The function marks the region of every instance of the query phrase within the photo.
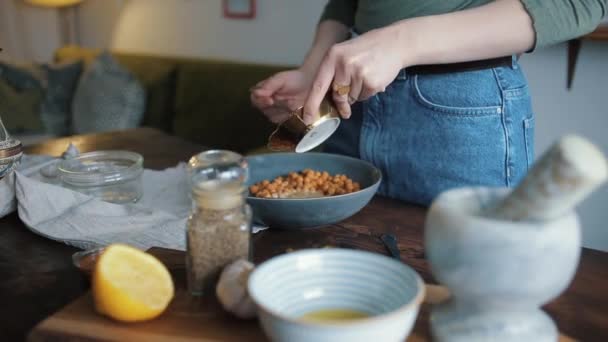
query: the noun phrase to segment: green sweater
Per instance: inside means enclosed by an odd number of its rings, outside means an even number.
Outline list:
[[[332,19],[341,22],[350,27],[354,26],[359,33],[382,27],[403,19],[446,13],[479,6],[488,3],[494,0],[329,0],[322,15],[321,20]],[[542,47],[565,41],[593,31],[608,10],[608,0],[521,0],[533,21],[536,34],[536,47]]]

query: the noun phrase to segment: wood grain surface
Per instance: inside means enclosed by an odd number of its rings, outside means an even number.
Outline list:
[[[40,324],[32,331],[29,340],[34,342],[51,341],[204,341],[249,341],[254,342],[267,340],[256,320],[238,320],[224,311],[214,297],[193,298],[185,291],[185,252],[155,248],[149,251],[164,262],[172,273],[176,289],[176,295],[169,308],[157,319],[142,323],[122,323],[113,321],[94,312],[91,294],[89,292]],[[440,303],[449,298],[449,293],[445,287],[434,285],[427,285],[426,296],[412,334],[408,337],[407,342],[417,342],[430,341],[428,325],[429,310],[432,304]],[[570,337],[560,336],[560,342],[572,341]]]
[[[86,293],[89,280],[71,264],[71,255],[76,249],[38,236],[25,227],[15,213],[0,219],[0,272],[3,280],[0,285],[0,336],[7,341],[23,341],[34,326],[64,307]],[[382,233],[392,233],[397,236],[403,261],[418,271],[427,283],[435,283],[424,256],[423,231],[426,209],[393,200],[377,197],[359,213],[339,224],[312,230],[293,231],[267,230],[253,236],[255,261],[260,262],[287,250],[328,245],[387,253],[379,238]],[[545,307],[563,333],[583,341],[608,341],[608,253],[583,249],[579,269],[568,290],[558,298]],[[59,139],[28,148],[27,153],[60,155],[71,141],[82,151],[109,149],[127,149],[144,154],[146,168],[159,169],[172,166],[203,150],[203,148],[153,129],[143,128],[129,131],[98,134]],[[416,332],[425,327],[425,322],[419,319]],[[177,254],[172,260],[183,264],[183,258]]]

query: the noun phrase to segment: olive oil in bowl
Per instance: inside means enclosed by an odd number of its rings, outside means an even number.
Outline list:
[[[342,322],[362,319],[370,317],[370,315],[366,313],[359,311],[348,309],[324,309],[310,312],[300,317],[300,319],[307,322],[320,323]]]

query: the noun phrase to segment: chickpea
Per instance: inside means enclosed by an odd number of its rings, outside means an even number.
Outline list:
[[[332,176],[326,171],[318,171],[310,169],[305,169],[299,172],[290,172],[286,175],[277,177],[272,180],[264,180],[249,187],[250,193],[254,196],[262,198],[285,198],[296,191],[303,192],[320,192],[325,196],[341,195],[360,190],[360,184],[355,182],[344,174],[336,174]]]

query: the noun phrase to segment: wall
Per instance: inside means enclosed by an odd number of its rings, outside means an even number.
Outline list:
[[[88,0],[79,8],[81,44],[92,47],[111,47],[119,50],[175,55],[223,58],[267,63],[296,64],[300,62],[312,40],[313,29],[326,0],[258,0],[258,17],[254,20],[231,20],[221,17],[221,0]],[[608,43],[585,42],[581,52],[573,88],[570,92],[565,90],[566,78],[566,45],[561,45],[523,56],[522,64],[527,73],[533,95],[537,122],[536,148],[538,156],[559,136],[571,132],[582,134],[595,142],[608,154],[608,107],[605,100],[608,95]],[[608,231],[604,228],[608,219],[608,186],[605,186],[580,206],[579,210],[584,228],[584,246],[608,251]],[[28,37],[29,42],[24,50],[30,50],[28,55],[40,59],[50,56],[58,41],[47,17],[52,14],[32,13],[28,16],[40,18],[40,22],[29,20],[26,26],[31,27]],[[1,21],[8,19],[0,13],[0,29],[4,30]],[[45,35],[37,35],[45,29],[49,32]]]
[[[222,0],[140,0],[120,1],[88,0],[81,7],[81,38],[85,45],[98,47],[107,46],[122,50],[174,55],[211,57],[267,63],[299,63],[312,41],[315,26],[326,0],[263,0],[257,1],[257,17],[253,20],[241,20],[227,19],[222,16]],[[112,32],[112,24],[116,24]]]
[[[0,0],[0,44],[4,50],[0,55],[0,57],[6,60],[21,60],[25,59],[40,62],[47,61],[52,58],[53,52],[60,42],[60,37],[58,21],[58,15],[56,11],[27,5],[18,0]]]
[[[564,134],[571,133],[581,134],[597,144],[608,155],[608,106],[606,100],[608,96],[608,42],[584,42],[580,53],[574,80],[571,91],[566,91],[567,48],[564,44],[524,56],[522,60],[522,65],[527,74],[533,97],[533,103],[536,116],[536,143],[537,155],[547,148],[553,141]],[[584,246],[608,251],[608,186],[606,185],[585,201],[578,209],[584,229],[583,234]]]

